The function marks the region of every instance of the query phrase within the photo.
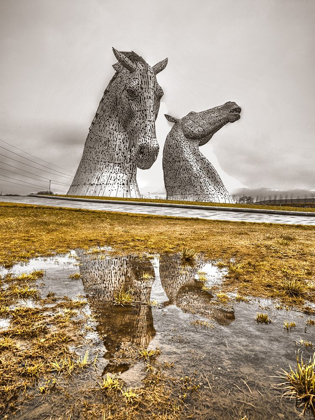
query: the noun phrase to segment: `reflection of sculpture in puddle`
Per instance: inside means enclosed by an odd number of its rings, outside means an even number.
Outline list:
[[[229,307],[224,308],[220,305],[213,302],[213,295],[208,291],[202,289],[203,283],[195,279],[198,272],[206,263],[204,259],[200,257],[195,259],[194,265],[183,264],[180,254],[174,255],[162,255],[160,259],[160,273],[161,283],[169,299],[168,304],[173,304],[181,308],[184,312],[188,312],[200,315],[207,318],[216,320],[220,325],[228,325],[235,320],[233,308]]]
[[[89,304],[98,322],[97,331],[103,339],[107,352],[104,356],[110,361],[104,372],[122,372],[128,369],[140,348],[147,348],[155,333],[151,308],[147,303],[149,302],[152,285],[154,281],[154,271],[150,260],[146,258],[139,258],[134,256],[96,257],[90,254],[80,253],[81,262],[80,271]],[[132,298],[135,304],[124,306],[114,304],[115,297],[122,292],[132,294]]]

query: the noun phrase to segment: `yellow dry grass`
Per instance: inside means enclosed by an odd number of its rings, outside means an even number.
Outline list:
[[[197,257],[200,252],[229,270],[227,276],[220,288],[221,294],[236,289],[245,300],[245,295],[277,297],[297,305],[302,304],[304,299],[314,299],[315,228],[309,227],[211,221],[88,211],[17,204],[0,203],[0,237],[3,245],[0,249],[0,264],[9,267],[17,262],[26,261],[35,256],[45,256],[67,252],[71,249],[111,246],[118,252],[182,253],[182,249],[193,249]],[[14,401],[28,389],[37,389],[41,397],[49,398],[61,381],[67,388],[67,379],[88,364],[87,355],[79,359],[69,349],[69,344],[76,345],[82,341],[81,330],[86,321],[85,317],[79,322],[75,320],[76,313],[85,306],[85,301],[73,301],[67,298],[57,299],[51,294],[45,299],[39,298],[34,281],[42,276],[42,271],[17,277],[8,276],[1,281],[9,286],[0,289],[0,317],[10,319],[10,327],[0,334],[1,371],[0,376],[0,416],[14,409]],[[130,390],[124,390],[124,399],[119,389],[111,394],[110,401],[106,392],[106,401],[101,401],[105,389],[93,390],[95,401],[88,402],[92,393],[88,391],[73,403],[71,410],[84,413],[88,418],[98,418],[101,412],[108,418],[183,418],[188,394],[197,391],[199,385],[184,379],[183,383],[162,374],[161,370],[154,367],[145,380],[145,387],[137,390],[135,398]],[[25,308],[16,306],[21,296],[33,300],[35,308]]]
[[[227,222],[127,214],[95,211],[45,207],[17,204],[0,203],[0,230],[1,242],[6,245],[0,249],[0,264],[8,267],[19,261],[26,261],[35,256],[67,252],[75,248],[88,248],[98,246],[112,246],[116,251],[125,253],[162,252],[173,253],[192,248],[197,253],[201,253],[215,261],[219,261],[219,266],[228,268],[228,273],[222,288],[222,292],[237,290],[241,295],[279,298],[299,305],[306,299],[314,299],[315,295],[314,275],[315,271],[315,228],[310,226],[299,226],[245,223],[246,222]],[[300,286],[298,295],[290,293],[292,281]]]

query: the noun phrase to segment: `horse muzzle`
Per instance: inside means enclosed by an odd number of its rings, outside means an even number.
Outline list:
[[[139,169],[144,169],[142,170],[148,169],[151,167],[156,160],[158,155],[159,150],[159,146],[156,139],[150,139],[150,142],[149,140],[145,141],[143,141],[139,144],[138,149],[136,153],[136,164]]]

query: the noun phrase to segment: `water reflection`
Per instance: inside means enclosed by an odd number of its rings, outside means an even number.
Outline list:
[[[236,317],[231,306],[218,302],[216,295],[222,279],[222,272],[201,256],[197,258],[194,265],[183,265],[180,255],[164,255],[154,260],[132,256],[110,256],[106,254],[94,254],[77,251],[80,262],[80,277],[70,277],[78,271],[77,259],[61,257],[32,260],[28,266],[17,265],[10,272],[15,273],[29,272],[36,268],[45,270],[45,274],[38,284],[43,298],[52,291],[59,300],[65,295],[74,299],[83,293],[89,302],[84,311],[90,310],[97,323],[90,319],[88,325],[97,329],[97,334],[89,329],[87,333],[98,337],[93,341],[87,336],[82,337],[83,353],[88,346],[94,356],[98,349],[104,357],[98,359],[97,370],[91,372],[91,383],[97,382],[105,364],[105,372],[118,372],[128,388],[143,386],[142,379],[147,373],[142,362],[138,362],[138,350],[149,346],[153,348],[159,347],[161,351],[158,361],[172,365],[171,375],[178,377],[199,375],[199,379],[203,384],[200,394],[200,402],[194,406],[194,419],[223,419],[248,418],[258,420],[275,418],[296,419],[299,415],[293,403],[280,398],[281,394],[275,387],[275,373],[295,365],[296,351],[302,350],[306,361],[314,351],[311,347],[303,347],[298,343],[314,341],[314,327],[307,324],[310,314],[306,315],[301,312],[281,309],[272,302],[251,300],[251,304],[234,302]],[[45,405],[42,394],[14,418],[24,419],[37,418],[48,418],[54,410],[62,415],[62,410],[70,404],[68,398],[61,403],[62,397],[56,393],[51,393],[49,403]],[[82,376],[74,374],[72,383],[66,390],[80,395],[87,385],[87,376],[84,370]],[[114,305],[115,296],[122,291],[131,293],[135,303],[129,306]],[[196,318],[215,319],[219,325],[203,328],[194,326]],[[263,311],[268,313],[273,323],[266,325],[257,324],[255,320],[257,312]],[[295,321],[296,327],[289,332],[282,327],[286,321]],[[152,309],[146,302],[156,299],[160,304]],[[100,340],[107,347],[105,352]]]
[[[184,264],[180,254],[174,255],[162,255],[160,258],[160,272],[161,284],[169,299],[168,304],[172,304],[177,306],[184,312],[188,312],[201,315],[203,317],[210,319],[214,319],[221,325],[228,325],[235,320],[234,309],[231,307],[222,308],[222,305],[217,305],[213,299],[213,294],[204,287],[207,283],[198,281],[198,272],[201,272],[205,266],[209,267],[209,262],[205,261],[201,255],[195,259],[194,264]]]
[[[129,369],[139,348],[147,348],[156,333],[153,324],[152,310],[148,304],[154,279],[154,270],[150,260],[146,258],[141,258],[134,256],[122,256],[110,257],[106,256],[96,257],[90,254],[79,252],[81,262],[80,272],[88,302],[98,322],[97,331],[102,338],[107,351],[105,357],[109,362],[104,372],[123,372]],[[129,293],[134,301],[132,305],[123,306],[113,303],[119,293]]]
[[[104,356],[109,361],[104,372],[126,372],[135,361],[139,349],[148,347],[156,332],[154,326],[151,306],[149,304],[151,292],[168,297],[164,301],[164,306],[175,305],[184,312],[189,313],[213,320],[222,325],[228,325],[235,320],[234,308],[217,305],[210,290],[205,290],[205,283],[198,280],[198,275],[205,267],[209,267],[209,263],[201,256],[195,259],[194,264],[183,264],[180,254],[172,255],[163,255],[152,264],[152,260],[146,257],[130,256],[118,256],[96,255],[78,251],[78,255],[80,259],[80,272],[84,288],[89,305],[97,320],[97,330],[104,343],[107,351]],[[121,293],[128,293],[132,296],[133,304],[123,306],[115,303],[115,298]]]

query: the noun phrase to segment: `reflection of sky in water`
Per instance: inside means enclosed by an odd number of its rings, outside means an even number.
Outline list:
[[[162,286],[159,271],[159,259],[160,258],[156,257],[152,261],[151,259],[154,270],[155,276],[155,280],[152,286],[150,298],[151,301],[156,301],[156,302],[161,304],[168,301],[169,300]]]
[[[0,266],[0,275],[6,275],[7,273],[11,273],[14,275],[19,275],[23,273],[29,273],[35,270],[45,270],[55,269],[56,265],[63,266],[68,266],[72,265],[77,262],[75,259],[76,255],[76,251],[71,251],[69,254],[60,256],[43,258],[43,257],[36,258],[32,259],[27,263],[22,263],[14,265],[11,269],[6,269]]]
[[[25,273],[27,274],[37,270],[44,270],[44,277],[39,279],[37,283],[40,287],[41,296],[44,297],[50,292],[54,292],[58,297],[67,296],[70,298],[74,298],[79,295],[84,294],[83,284],[81,279],[72,279],[68,276],[79,272],[77,256],[76,251],[71,251],[69,254],[60,256],[31,259],[27,264],[22,263],[14,265],[11,269],[0,268],[0,275],[4,276],[9,273],[15,276]],[[19,302],[19,306],[26,306],[33,307],[34,305],[32,301],[24,301]]]
[[[228,270],[219,268],[211,263],[208,263],[201,267],[201,268],[195,276],[195,279],[198,280],[199,276],[203,275],[207,277],[207,281],[205,283],[206,287],[211,288],[212,286],[221,284],[224,277],[228,272]]]

